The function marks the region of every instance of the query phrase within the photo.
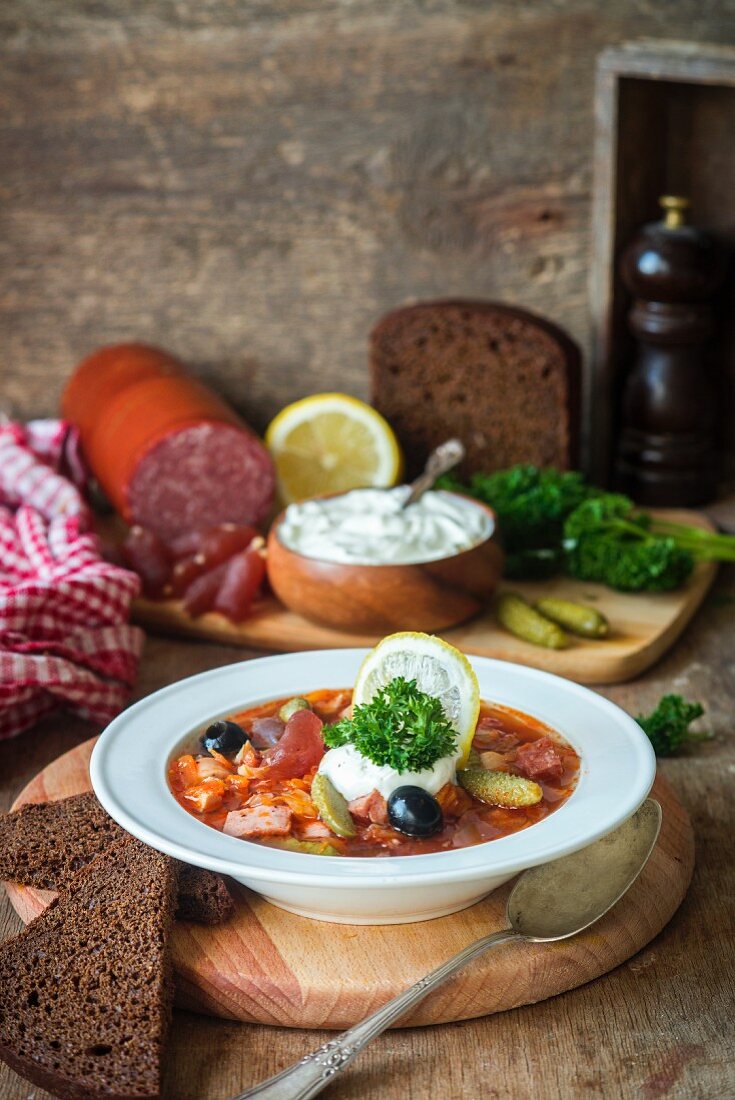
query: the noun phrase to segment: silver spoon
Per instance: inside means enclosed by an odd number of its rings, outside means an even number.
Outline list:
[[[660,805],[650,798],[618,829],[576,853],[526,871],[518,880],[508,900],[507,911],[508,928],[479,939],[358,1024],[323,1045],[286,1070],[239,1095],[235,1100],[246,1100],[256,1097],[266,1100],[305,1100],[318,1094],[360,1053],[364,1046],[469,962],[489,949],[509,941],[552,942],[568,938],[584,930],[607,913],[628,890],[646,864],[658,837],[662,815]]]
[[[465,455],[464,445],[457,439],[451,439],[439,445],[429,456],[422,474],[410,484],[410,493],[401,506],[405,508],[414,503],[428,490],[432,487],[438,478],[462,461]]]

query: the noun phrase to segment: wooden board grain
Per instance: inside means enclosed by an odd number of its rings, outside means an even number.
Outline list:
[[[492,607],[469,622],[441,633],[448,641],[469,654],[491,657],[536,667],[587,684],[626,682],[655,663],[680,635],[706,595],[718,568],[712,563],[699,563],[687,585],[676,592],[653,594],[625,594],[602,586],[560,577],[541,583],[515,583],[506,585],[524,594],[531,601],[550,595],[593,605],[607,616],[613,629],[604,642],[573,638],[565,650],[549,650],[523,642],[498,626]],[[346,633],[316,625],[287,610],[275,599],[267,600],[247,621],[236,625],[215,612],[192,619],[177,601],[155,601],[140,599],[134,605],[134,619],[151,631],[279,651],[373,645],[380,639],[376,636]],[[658,516],[715,530],[710,521],[699,513],[683,510],[659,510]]]
[[[212,929],[180,922],[176,927],[173,943],[178,1005],[212,1015],[285,1027],[343,1028],[357,1021],[478,937],[504,927],[505,902],[513,884],[507,884],[473,907],[444,918],[412,925],[360,927],[309,921],[276,908],[243,887],[233,885],[237,913],[228,923]],[[401,1025],[422,1025],[473,1018],[539,1001],[597,978],[635,954],[665,926],[684,898],[694,867],[693,835],[690,820],[666,781],[658,777],[653,792],[664,810],[662,833],[655,850],[639,880],[615,909],[588,931],[571,940],[552,945],[517,944],[477,960],[402,1021]],[[89,740],[55,760],[26,786],[14,804],[53,799],[89,789],[88,760],[95,740]],[[26,922],[43,909],[53,894],[8,883],[9,899]]]

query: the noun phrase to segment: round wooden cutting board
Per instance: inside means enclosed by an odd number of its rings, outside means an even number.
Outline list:
[[[177,1003],[182,1007],[230,1019],[301,1028],[344,1028],[356,1022],[478,937],[505,926],[504,911],[511,882],[473,907],[447,917],[415,924],[373,927],[338,925],[308,920],[276,908],[245,888],[232,884],[237,913],[229,922],[214,928],[179,922],[172,942],[177,979]],[[695,862],[691,821],[665,781],[658,777],[652,793],[663,807],[663,826],[657,847],[639,879],[615,909],[586,933],[554,945],[508,944],[477,960],[400,1022],[400,1026],[433,1024],[470,1018],[536,1002],[576,987],[611,970],[645,946],[667,923],[685,896]],[[27,785],[15,804],[59,798],[89,789],[88,763],[94,741],[90,740],[56,760]],[[25,922],[39,913],[54,894],[8,883],[10,901]]]

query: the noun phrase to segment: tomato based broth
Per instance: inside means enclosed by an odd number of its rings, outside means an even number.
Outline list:
[[[559,808],[571,794],[577,782],[580,762],[578,755],[555,731],[520,711],[483,701],[472,745],[485,769],[527,777],[540,785],[544,797],[537,804],[515,808],[491,805],[474,797],[461,786],[449,782],[435,795],[442,811],[442,828],[430,837],[416,838],[395,830],[385,819],[384,811],[375,813],[370,806],[355,817],[356,837],[337,837],[320,818],[310,788],[318,765],[313,763],[301,774],[284,775],[288,767],[268,766],[273,752],[256,750],[248,742],[235,760],[215,752],[205,753],[198,743],[194,753],[185,753],[171,760],[168,773],[171,790],[182,807],[206,825],[225,832],[225,821],[231,811],[269,807],[262,813],[280,817],[280,835],[246,836],[250,842],[279,847],[298,846],[295,842],[306,842],[304,850],[319,854],[355,856],[397,856],[434,853],[479,844],[510,835],[540,821]],[[334,723],[349,710],[352,690],[324,689],[305,694],[313,712],[325,725]],[[288,696],[228,716],[250,735],[257,719],[275,718]],[[292,754],[292,772],[299,770],[298,750]]]

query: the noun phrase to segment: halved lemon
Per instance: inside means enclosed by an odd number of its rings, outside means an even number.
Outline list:
[[[399,632],[384,638],[366,657],[359,671],[353,693],[353,705],[368,703],[380,689],[397,677],[415,680],[419,689],[440,699],[445,713],[458,734],[457,747],[462,752],[458,762],[461,767],[468,757],[479,714],[480,697],[477,677],[467,657],[457,649],[438,637],[416,632]]]
[[[365,487],[391,487],[400,479],[403,465],[400,447],[390,426],[382,416],[367,404],[351,396],[339,393],[325,393],[311,396],[290,404],[277,415],[267,429],[265,439],[276,465],[280,497],[285,504],[324,494],[334,494]]]

